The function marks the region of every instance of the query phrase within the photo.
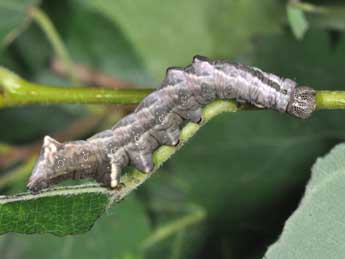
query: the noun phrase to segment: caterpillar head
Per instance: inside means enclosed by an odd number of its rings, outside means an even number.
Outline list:
[[[98,167],[98,160],[93,146],[85,141],[74,141],[65,143],[61,143],[46,135],[39,158],[37,160],[30,178],[27,187],[31,192],[37,192],[41,190],[66,179],[75,179],[88,178],[97,173]]]
[[[315,109],[316,107],[316,94],[315,90],[309,87],[305,86],[298,86],[300,87],[296,87],[292,93],[291,100],[289,103],[287,107],[287,111],[289,114],[299,118],[305,119],[309,117]]]
[[[30,191],[34,192],[38,192],[42,189],[49,187],[50,179],[54,174],[55,169],[55,165],[57,162],[58,155],[63,147],[63,144],[48,136],[46,136],[42,147],[41,152],[37,160],[33,169],[32,174],[29,180],[27,187]],[[58,164],[62,165],[63,161]]]

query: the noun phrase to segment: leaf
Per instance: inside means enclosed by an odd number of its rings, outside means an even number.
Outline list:
[[[131,2],[125,0],[119,1],[99,0],[97,1],[78,1],[83,4],[98,12],[122,30],[139,55],[143,59],[144,63],[158,81],[162,78],[167,67],[172,66],[183,66],[190,63],[193,55],[200,54],[211,56],[234,57],[239,53],[249,49],[252,44],[252,38],[257,35],[275,32],[279,31],[279,24],[273,21],[280,15],[279,4],[272,0],[259,1],[227,1],[223,0],[215,2],[211,0],[175,1],[170,1],[163,4],[158,0],[152,0]]]
[[[292,30],[297,39],[302,39],[308,28],[309,27],[308,22],[305,17],[303,11],[292,6],[289,6],[288,4],[287,11],[288,19]]]
[[[53,191],[35,195],[26,194],[21,196],[7,197],[3,196],[0,200],[0,234],[10,232],[27,233],[25,234],[36,233],[49,233],[60,236],[70,234],[82,233],[88,231],[94,223],[104,212],[106,208],[110,203],[110,193],[103,188],[87,186],[77,189],[73,188]]]
[[[14,40],[23,28],[25,24],[29,22],[29,18],[27,14],[27,8],[31,5],[37,5],[41,0],[16,0],[8,1],[2,0],[0,3],[0,42],[2,46],[5,44],[10,42]]]
[[[345,194],[345,144],[340,144],[324,157],[317,160],[312,170],[312,177],[307,186],[305,194],[299,207],[288,220],[285,225],[281,236],[277,242],[268,249],[265,258],[269,259],[274,258],[341,258],[345,257],[345,249],[343,240],[345,239],[345,227],[344,223],[345,207],[343,202],[343,198]]]
[[[33,259],[40,258],[47,258],[56,259],[63,258],[67,259],[80,258],[118,258],[122,259],[129,258],[142,258],[141,253],[140,246],[143,240],[148,237],[150,230],[150,225],[144,207],[133,195],[124,201],[109,209],[97,222],[95,227],[87,233],[79,235],[60,237],[49,235],[36,235],[6,234],[0,238],[0,250],[1,258],[11,258],[14,254],[21,258]],[[79,220],[83,221],[83,215],[81,214]],[[91,208],[98,205],[91,203]]]

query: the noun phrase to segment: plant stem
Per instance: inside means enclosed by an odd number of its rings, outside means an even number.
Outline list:
[[[67,69],[72,82],[76,83],[77,81],[73,73],[73,63],[64,44],[57,31],[53,24],[49,18],[40,8],[33,6],[29,8],[29,12],[33,18],[41,28],[42,30],[46,35],[56,54],[63,62]]]
[[[153,90],[149,89],[108,89],[84,87],[63,87],[49,86],[36,84],[26,81],[7,69],[0,67],[0,90],[2,87],[2,94],[0,91],[0,108],[3,107],[15,106],[27,104],[41,104],[64,103],[95,103],[102,104],[106,103],[121,104],[134,104],[138,103],[148,94]]]
[[[316,103],[317,109],[344,109],[345,107],[345,91],[318,91],[316,97]]]
[[[151,93],[154,89],[113,89],[93,87],[61,87],[37,84],[29,82],[20,77],[14,73],[4,68],[0,67],[0,108],[12,106],[32,104],[76,103],[93,104],[103,104],[107,103],[118,104],[138,104],[147,94]],[[316,101],[317,109],[345,109],[345,91],[317,91]],[[232,106],[237,107],[234,101],[228,101],[223,103]],[[247,105],[247,106],[240,108],[246,110],[255,108]],[[205,110],[208,112],[216,112],[213,110]]]

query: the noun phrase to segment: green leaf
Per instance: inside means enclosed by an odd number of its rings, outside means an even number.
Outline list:
[[[129,258],[142,258],[140,248],[142,241],[148,237],[150,232],[150,225],[144,207],[133,195],[124,201],[109,209],[97,222],[94,228],[87,233],[79,235],[61,237],[57,237],[52,235],[24,235],[11,233],[0,237],[0,250],[1,258],[10,258],[14,254],[21,258],[33,259],[40,258],[47,258],[56,259],[63,258],[67,259],[80,258],[118,258],[122,259]],[[83,216],[80,211],[78,222],[83,220]],[[89,203],[90,209],[98,204],[94,203]],[[50,212],[49,216],[54,216]]]
[[[309,27],[308,22],[305,17],[303,11],[292,6],[288,5],[287,9],[287,13],[290,26],[293,32],[297,39],[302,39],[308,28]]]
[[[27,14],[27,8],[31,5],[37,5],[41,0],[14,0],[10,1],[2,0],[0,2],[0,44],[3,45],[12,41],[13,41],[25,26],[25,24],[29,22],[29,18]]]
[[[323,158],[319,158],[313,167],[312,172],[312,177],[307,186],[305,195],[298,208],[285,224],[283,232],[278,241],[270,247],[266,254],[265,258],[269,259],[274,258],[306,258],[344,258],[345,254],[345,248],[343,240],[345,239],[345,225],[343,224],[345,212],[345,208],[343,200],[345,193],[345,144],[340,144],[333,149],[330,153]]]
[[[7,197],[3,196],[0,200],[0,234],[10,232],[27,233],[25,234],[36,233],[49,233],[60,236],[70,234],[82,233],[88,231],[94,223],[104,212],[106,208],[110,203],[110,193],[104,188],[88,186],[59,190],[52,191],[35,195],[27,194],[12,197]]]

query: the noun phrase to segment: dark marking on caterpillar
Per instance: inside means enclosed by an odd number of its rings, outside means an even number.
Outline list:
[[[61,143],[47,136],[45,137],[42,149],[27,186],[30,191],[35,192],[66,179],[92,178],[110,188],[116,188],[120,182],[121,173],[126,166],[132,165],[142,172],[147,173],[151,172],[154,167],[152,155],[157,148],[163,145],[178,145],[181,127],[188,121],[199,123],[202,118],[202,108],[216,99],[234,99],[241,103],[249,103],[258,107],[271,109],[281,112],[286,112],[291,115],[303,119],[308,118],[315,109],[315,92],[311,87],[299,86],[292,80],[261,71],[260,69],[240,64],[232,63],[225,60],[213,60],[200,56],[195,56],[191,65],[184,68],[178,68],[174,67],[167,69],[166,76],[160,87],[145,98],[138,106],[133,113],[120,120],[112,129],[101,132],[84,141],[76,141]]]

